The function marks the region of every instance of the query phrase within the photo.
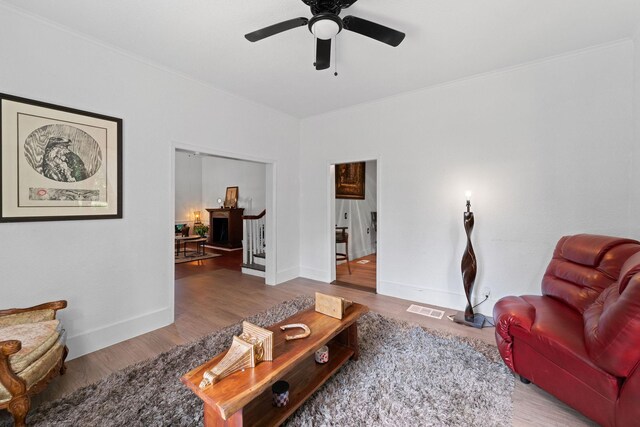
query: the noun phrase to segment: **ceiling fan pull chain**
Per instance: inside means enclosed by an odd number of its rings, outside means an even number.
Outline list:
[[[334,56],[333,54],[334,62],[334,76],[338,77],[337,66],[337,37],[334,37]]]
[[[314,36],[313,42],[314,46],[314,58],[317,58],[317,37]],[[314,69],[316,66],[316,61],[314,61],[313,63]]]

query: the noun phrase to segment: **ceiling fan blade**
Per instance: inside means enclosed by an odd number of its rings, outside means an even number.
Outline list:
[[[344,29],[369,37],[391,46],[396,47],[402,42],[405,37],[405,34],[396,30],[387,27],[364,19],[353,16],[347,16],[342,19],[343,23]]]
[[[331,47],[331,39],[326,40],[322,39],[317,39],[316,56],[316,60],[315,64],[316,70],[322,70],[326,69],[330,67]]]
[[[278,23],[252,32],[245,35],[245,38],[251,42],[255,42],[274,35],[282,32],[302,26],[308,25],[308,18],[300,17]]]

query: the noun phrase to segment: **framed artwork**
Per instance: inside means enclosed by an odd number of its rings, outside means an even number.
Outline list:
[[[227,187],[226,189],[226,193],[224,205],[225,208],[237,208],[238,196],[238,187],[236,186],[234,187]]]
[[[337,199],[365,199],[365,162],[356,162],[358,163],[339,164],[335,165],[335,176],[336,184],[335,193]]]
[[[0,94],[0,222],[71,220],[122,218],[122,120],[116,118],[4,94]]]

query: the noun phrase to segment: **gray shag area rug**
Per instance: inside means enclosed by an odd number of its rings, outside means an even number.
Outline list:
[[[359,321],[360,357],[359,361],[350,361],[286,421],[286,426],[506,426],[512,424],[512,396],[514,388],[514,377],[502,362],[495,347],[480,342],[431,331],[370,312]],[[196,342],[177,347],[152,359],[131,366],[58,400],[44,404],[30,412],[27,422],[35,426],[202,426],[203,403],[179,381],[180,376],[228,348],[233,335],[240,333],[241,327],[239,323],[211,334]],[[247,320],[262,326],[271,325],[314,303],[312,298],[300,297],[276,306]],[[11,425],[9,418],[2,416],[1,426]]]

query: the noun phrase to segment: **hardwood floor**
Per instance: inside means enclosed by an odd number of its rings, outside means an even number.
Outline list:
[[[186,264],[177,265],[175,287],[176,292],[175,323],[165,327],[81,357],[68,362],[67,374],[54,380],[48,389],[34,399],[34,406],[45,400],[51,400],[65,395],[82,386],[87,385],[131,364],[153,357],[178,345],[192,341],[222,327],[239,321],[244,317],[255,314],[278,303],[300,295],[313,295],[315,291],[336,295],[368,305],[371,310],[385,315],[419,324],[425,327],[449,332],[461,336],[474,337],[494,345],[493,329],[477,330],[456,324],[446,319],[446,315],[454,314],[455,310],[445,309],[446,314],[442,321],[405,312],[411,302],[399,299],[299,278],[277,286],[267,286],[261,278],[244,275],[235,270],[236,260],[232,252],[226,259],[215,258],[202,265],[190,266]],[[525,385],[516,380],[514,399],[514,417],[513,424],[517,426],[539,425],[576,426],[595,425],[587,419],[543,391],[532,385]],[[224,267],[225,263],[234,266],[234,271]]]
[[[175,278],[176,280],[206,271],[212,271],[222,269],[228,269],[234,271],[241,271],[242,259],[242,250],[230,251],[223,251],[205,247],[205,252],[210,253],[215,253],[223,256],[215,258],[199,261],[195,261],[187,263],[175,264]]]
[[[376,254],[372,254],[356,259],[350,261],[351,275],[349,272],[346,262],[336,266],[336,280],[334,284],[342,286],[348,286],[371,292],[376,292]],[[366,263],[359,263],[359,261],[366,261]]]

